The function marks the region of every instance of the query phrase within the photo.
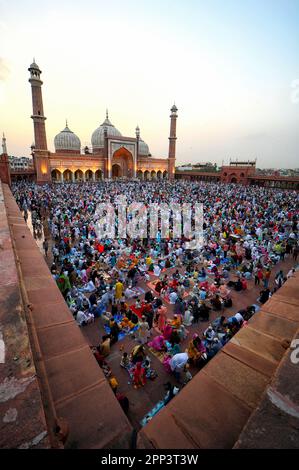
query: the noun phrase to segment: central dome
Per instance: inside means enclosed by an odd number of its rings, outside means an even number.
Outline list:
[[[113,136],[117,137],[122,135],[114,126],[110,121],[108,117],[108,113],[106,113],[106,118],[104,122],[93,132],[91,139],[93,150],[96,149],[105,147],[104,146],[104,136],[105,128],[107,128],[107,133],[109,136]]]
[[[67,123],[65,129],[55,136],[54,141],[55,150],[58,151],[65,150],[69,150],[73,151],[80,152],[81,147],[81,143],[79,138],[69,129]]]

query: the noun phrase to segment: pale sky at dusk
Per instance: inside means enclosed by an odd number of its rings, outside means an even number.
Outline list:
[[[90,143],[92,133],[104,120],[107,106],[111,121],[124,136],[134,136],[135,126],[139,124],[142,138],[147,142],[153,156],[166,157],[168,152],[169,119],[170,109],[174,101],[178,107],[177,142],[177,163],[208,161],[219,163],[235,157],[240,159],[257,158],[258,167],[299,167],[299,0],[163,0],[105,0],[44,0],[0,0],[0,132],[5,131],[9,155],[29,155],[33,134],[31,94],[28,68],[34,57],[42,71],[44,108],[49,150],[54,151],[53,138],[63,128],[67,117],[70,129],[80,137],[82,146]]]

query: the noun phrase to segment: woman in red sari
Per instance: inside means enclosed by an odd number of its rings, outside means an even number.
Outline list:
[[[140,362],[138,362],[135,367],[133,374],[133,380],[134,388],[136,389],[140,387],[145,385],[146,381],[145,373],[145,369],[142,367],[142,363]]]

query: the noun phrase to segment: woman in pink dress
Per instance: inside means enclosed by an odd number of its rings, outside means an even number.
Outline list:
[[[164,329],[166,324],[167,316],[166,317],[167,310],[165,306],[160,306],[157,311],[159,315],[158,322],[158,326],[159,330],[163,333]]]
[[[156,336],[152,341],[148,343],[148,346],[156,350],[157,351],[161,351],[164,349],[166,349],[165,342],[165,340],[163,336],[161,334],[160,336]]]
[[[170,324],[166,324],[163,331],[163,336],[167,342],[168,340],[169,342],[172,333],[173,331],[173,329],[171,325]]]

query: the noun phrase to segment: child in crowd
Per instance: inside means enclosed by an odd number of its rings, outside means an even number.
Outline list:
[[[124,352],[121,359],[120,366],[126,369],[129,369],[130,365],[129,356],[128,358],[128,353],[126,352]]]

